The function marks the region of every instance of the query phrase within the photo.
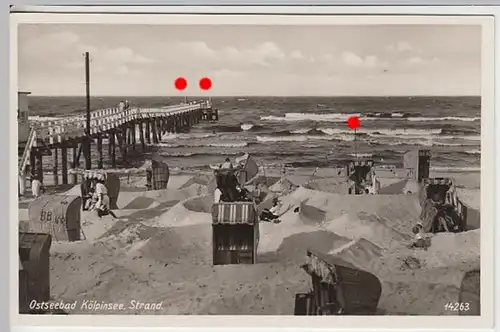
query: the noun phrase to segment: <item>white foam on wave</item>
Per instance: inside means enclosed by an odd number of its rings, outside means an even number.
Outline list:
[[[456,171],[454,172],[471,171],[476,172],[481,171],[481,167],[457,167],[439,166],[438,166],[431,167],[431,170],[438,171],[446,171],[451,172]]]
[[[349,155],[356,158],[368,158],[373,156],[373,154],[371,153],[352,153],[350,154]]]
[[[409,121],[413,122],[428,121],[458,121],[471,122],[480,120],[480,117],[457,117],[453,116],[441,117],[410,117],[404,118],[402,113],[393,113],[391,117],[381,117],[382,113],[376,113],[377,116],[373,117],[366,117],[361,114],[333,113],[326,114],[310,113],[287,113],[283,116],[263,116],[259,119],[266,121],[284,121],[288,122],[299,121],[309,121],[332,122],[345,122],[351,116],[357,116],[364,120],[368,120],[372,121],[383,120]]]
[[[301,129],[292,130],[291,132],[293,134],[305,134],[313,130],[312,128],[303,128]]]
[[[475,149],[471,150],[465,151],[465,153],[470,154],[476,155],[480,155],[481,154],[481,150],[479,149]]]
[[[420,121],[458,121],[471,122],[480,120],[480,117],[462,117],[449,116],[445,117],[408,117],[407,120],[415,122]]]
[[[376,129],[378,128],[371,129],[365,128],[361,128],[357,130],[357,134],[367,134],[374,137],[387,136],[391,137],[398,136],[415,136],[415,138],[428,136],[435,135],[439,135],[442,133],[442,129],[418,129],[412,128],[406,129],[402,128],[396,129]],[[352,130],[335,128],[318,128],[318,130],[328,135],[333,135],[345,133],[352,133]],[[446,138],[444,135],[440,138]],[[450,136],[451,138],[454,136]]]
[[[303,142],[311,140],[334,140],[351,141],[355,140],[353,135],[343,134],[345,135],[327,136],[301,135],[293,136],[257,136],[256,138],[258,142]]]
[[[243,124],[240,126],[243,131],[247,131],[252,129],[255,126],[252,124]]]
[[[284,117],[276,116],[262,116],[260,120],[269,121],[314,121],[337,122],[345,122],[349,116],[360,116],[359,112],[358,114],[335,113],[324,114],[310,113],[286,113]]]
[[[167,148],[171,148],[192,147],[214,147],[233,148],[231,147],[237,148],[244,147],[248,146],[248,143],[244,142],[229,142],[225,143],[196,143],[176,144],[166,143],[150,144],[153,146],[157,146]]]
[[[412,145],[433,146],[441,146],[445,147],[446,146],[451,147],[468,146],[472,146],[469,144],[459,143],[443,142],[437,141],[434,139],[411,138],[410,138],[405,137],[405,140],[395,140],[384,142],[380,142],[373,139],[370,143],[388,145],[392,146],[405,145]]]

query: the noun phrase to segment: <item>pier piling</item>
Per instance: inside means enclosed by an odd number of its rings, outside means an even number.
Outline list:
[[[111,130],[109,140],[110,150],[110,154],[111,168],[116,168],[116,141],[115,132]]]
[[[41,152],[39,151],[37,151],[36,155],[36,159],[38,163],[37,167],[37,171],[39,175],[40,174],[42,184],[43,184],[43,180],[44,176],[43,171],[43,157]]]
[[[139,135],[141,146],[141,148],[144,152],[145,146],[144,133],[143,122],[141,121],[140,120],[138,124],[139,126]]]
[[[68,147],[64,146],[62,147],[61,148],[61,162],[62,180],[62,184],[68,184],[68,158],[67,154],[68,154],[67,148]]]
[[[155,119],[150,123],[151,125],[151,133],[153,137],[153,143],[156,144],[158,143],[158,137],[156,131],[156,123]]]
[[[78,144],[75,144],[72,149],[72,166],[71,164],[72,169],[76,169],[77,168],[78,158]],[[72,183],[75,184],[77,183],[77,176],[74,172],[72,175]]]
[[[102,142],[102,136],[99,134],[97,137],[97,144],[98,162],[98,166],[97,164],[98,169],[102,169],[103,167],[103,159]]]
[[[54,185],[58,185],[59,184],[58,167],[58,150],[59,149],[55,148],[52,153],[53,161],[53,177]]]
[[[136,131],[137,127],[135,122],[133,122],[132,125],[131,129],[132,137],[132,150],[134,150],[135,152],[136,146]]]
[[[145,123],[145,130],[146,140],[147,144],[151,144],[150,126],[150,121],[148,120],[146,120]]]

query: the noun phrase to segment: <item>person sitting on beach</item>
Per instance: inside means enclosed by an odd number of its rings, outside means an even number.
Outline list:
[[[280,200],[276,197],[274,198],[273,199],[273,204],[271,208],[272,209],[264,209],[261,213],[260,219],[264,221],[270,221],[277,220],[279,217],[278,213],[281,208],[281,204]]]
[[[430,239],[425,236],[423,228],[423,224],[419,221],[416,226],[413,227],[412,231],[415,235],[414,242],[410,244],[409,248],[421,248],[425,250],[430,246]]]
[[[224,163],[220,166],[220,169],[233,169],[233,166],[229,158],[226,158]]]
[[[85,199],[84,210],[89,211],[93,211],[95,210],[98,199],[97,195],[95,193],[95,188],[94,188],[91,186],[88,191],[88,196],[89,196],[86,200]]]
[[[239,194],[238,201],[251,201],[250,192],[245,188],[238,185],[236,188]]]
[[[103,180],[99,179],[100,180],[95,180],[95,194],[97,198],[96,207],[99,218],[108,214],[115,218],[117,218],[117,217],[110,209],[110,201],[109,197],[107,193],[107,189],[105,185]]]

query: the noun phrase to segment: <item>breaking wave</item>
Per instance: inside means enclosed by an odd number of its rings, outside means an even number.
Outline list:
[[[365,120],[384,120],[407,121],[415,122],[426,121],[461,121],[468,122],[479,121],[481,117],[456,117],[452,116],[440,117],[413,117],[408,114],[396,112],[398,113],[370,113],[362,115],[359,113],[330,113],[326,114],[312,113],[287,113],[283,116],[261,116],[260,120],[267,121],[283,121],[290,122],[305,121],[328,122],[346,122],[347,118],[351,116],[357,116]]]
[[[154,144],[155,146],[169,148],[191,147],[210,147],[231,148],[237,148],[244,147],[248,146],[248,143],[244,142],[234,142],[232,143],[196,143],[176,144],[162,143]]]
[[[354,141],[354,136],[352,135],[345,134],[341,135],[330,136],[322,135],[324,136],[316,135],[303,135],[281,136],[256,136],[257,141],[262,143],[265,142],[303,142],[313,140],[326,140],[331,141],[335,140],[346,141]]]

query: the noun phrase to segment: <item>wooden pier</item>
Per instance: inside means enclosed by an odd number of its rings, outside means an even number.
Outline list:
[[[91,146],[90,141],[94,141],[97,152],[97,168],[102,169],[104,165],[103,139],[108,139],[108,154],[112,169],[117,166],[117,147],[120,153],[122,162],[127,162],[128,152],[138,149],[144,150],[147,144],[155,144],[161,142],[162,136],[167,133],[186,132],[194,125],[202,121],[218,121],[218,109],[213,109],[210,101],[200,101],[158,108],[149,108],[131,107],[127,109],[123,108],[109,108],[90,112],[90,125],[87,131],[87,119],[86,115],[71,116],[55,121],[38,120],[30,123],[30,131],[26,142],[19,142],[19,173],[22,177],[27,164],[39,167],[38,171],[42,174],[43,156],[52,156],[53,164],[54,185],[59,184],[59,171],[62,175],[62,184],[69,184],[68,168],[77,169],[80,163],[79,159],[83,152],[84,157],[85,169],[91,169],[92,160],[90,150]],[[72,150],[71,165],[68,161],[68,150]],[[71,183],[77,183],[76,175],[72,174]]]

